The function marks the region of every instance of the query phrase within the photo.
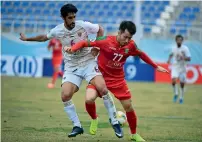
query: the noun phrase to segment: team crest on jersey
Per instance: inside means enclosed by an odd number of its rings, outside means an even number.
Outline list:
[[[77,33],[80,38],[82,36],[82,32],[79,32]]]
[[[125,51],[126,55],[129,51],[129,49],[126,48]]]

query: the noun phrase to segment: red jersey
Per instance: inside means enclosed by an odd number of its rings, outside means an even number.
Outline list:
[[[154,67],[156,68],[157,66],[146,54],[138,49],[134,41],[132,40],[127,44],[124,46],[120,46],[120,45],[117,41],[116,36],[109,36],[105,37],[101,37],[95,41],[91,42],[90,41],[86,42],[82,41],[74,45],[70,50],[75,51],[83,47],[87,47],[91,46],[100,48],[100,52],[98,58],[98,65],[101,72],[106,82],[107,86],[108,87],[117,86],[121,85],[123,81],[125,81],[124,77],[125,77],[124,73],[124,69],[123,67],[125,63],[127,58],[130,56],[139,56],[146,62],[150,64]]]
[[[52,53],[52,58],[62,58],[62,46],[61,42],[57,39],[53,38],[54,39],[51,39],[48,45],[48,47],[52,47],[53,52]]]

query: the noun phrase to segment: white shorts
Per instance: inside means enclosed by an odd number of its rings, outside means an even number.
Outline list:
[[[69,69],[65,69],[63,76],[62,83],[62,84],[66,82],[70,82],[74,84],[78,87],[80,87],[81,84],[83,79],[84,79],[89,83],[95,76],[102,75],[98,68],[97,62],[95,61],[93,61],[88,64],[82,67],[77,67]]]
[[[174,78],[179,78],[180,82],[184,82],[185,84],[186,80],[186,69],[182,69],[174,67],[172,67],[171,72],[171,76],[172,80]]]

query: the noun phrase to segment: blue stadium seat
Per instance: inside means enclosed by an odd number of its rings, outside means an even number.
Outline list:
[[[51,14],[49,10],[45,9],[44,9],[42,14],[45,15],[50,15]]]
[[[192,21],[196,19],[196,16],[193,14],[191,14],[188,16],[190,21]]]
[[[112,31],[113,28],[110,26],[108,26],[107,29],[108,32]]]
[[[11,23],[4,23],[3,26],[10,28],[11,27]]]
[[[146,6],[144,6],[142,5],[141,9],[143,12],[146,11]]]
[[[97,9],[95,10],[100,9],[100,5],[99,4],[95,4],[94,7],[94,9]]]
[[[150,6],[148,10],[150,11],[148,12],[154,12],[155,11],[155,7],[154,6]]]
[[[27,14],[32,14],[33,12],[31,8],[29,8],[24,12]]]
[[[34,24],[32,23],[33,24],[29,23],[26,23],[25,26],[27,28],[34,28]]]
[[[180,28],[179,33],[183,35],[187,34],[187,29],[181,29]]]
[[[117,5],[113,5],[112,8],[112,10],[115,10],[119,8]]]
[[[128,10],[128,9],[127,5],[122,5],[120,10],[124,11],[127,10]]]
[[[88,14],[90,16],[94,16],[95,14],[95,10],[90,10]]]
[[[36,2],[32,1],[31,3],[31,7],[38,7],[38,2]]]
[[[108,11],[107,15],[109,16],[113,16],[115,14],[111,11]]]
[[[154,17],[155,19],[160,18],[160,13],[154,13]]]
[[[179,17],[180,20],[187,20],[188,18],[188,17],[185,13],[181,13]]]
[[[19,7],[21,3],[20,1],[14,1],[13,4],[14,7]]]
[[[162,4],[165,5],[169,5],[169,1],[163,1]]]
[[[37,9],[33,12],[35,15],[41,15],[41,10]]]
[[[125,16],[129,18],[132,17],[132,12],[127,12],[126,11]]]
[[[172,34],[176,34],[176,28],[174,27],[173,26],[170,30],[171,35]]]
[[[193,7],[192,11],[195,13],[199,13],[200,12],[200,8],[198,7]]]
[[[191,12],[191,8],[189,7],[184,7],[183,12],[187,13]]]
[[[30,2],[26,1],[23,1],[21,4],[22,7],[28,7],[28,6]]]
[[[104,5],[103,6],[104,11],[105,9],[109,9],[109,5],[108,4],[106,4]]]
[[[151,33],[151,28],[149,27],[144,27],[144,32],[147,33]]]
[[[87,4],[83,7],[87,10],[91,9],[91,5]]]
[[[23,9],[21,8],[17,8],[19,9],[16,9],[15,13],[18,14],[22,14],[23,13]]]
[[[48,7],[49,8],[54,8],[55,7],[55,3],[53,2],[49,2]]]
[[[15,23],[14,26],[14,28],[18,28],[22,26],[21,25],[20,23]]]
[[[144,13],[144,18],[150,19],[151,18],[151,14],[149,13]]]
[[[13,14],[14,13],[14,9],[12,8],[8,8],[7,10],[7,14]]]
[[[160,6],[157,8],[158,12],[160,12],[164,11],[164,6]]]
[[[153,1],[153,5],[158,6],[156,5],[160,5],[160,1]]]
[[[6,8],[1,7],[1,11],[2,15],[5,14],[6,14]]]
[[[143,5],[147,5],[151,4],[151,1],[145,1],[144,0]]]
[[[5,7],[8,7],[12,5],[12,2],[10,1],[4,1],[3,4]]]
[[[45,6],[45,2],[38,2],[38,6],[41,8],[44,8]]]

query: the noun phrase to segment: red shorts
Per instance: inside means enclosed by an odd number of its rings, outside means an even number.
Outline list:
[[[56,67],[61,66],[62,62],[62,58],[53,58],[52,61],[53,66]]]
[[[121,85],[117,87],[107,87],[110,92],[119,100],[126,100],[131,98],[131,94],[125,81],[124,83],[123,81],[122,85]],[[88,88],[95,89],[96,91],[96,87],[91,84],[90,84],[86,87]],[[101,99],[101,96],[98,92],[98,95]]]

